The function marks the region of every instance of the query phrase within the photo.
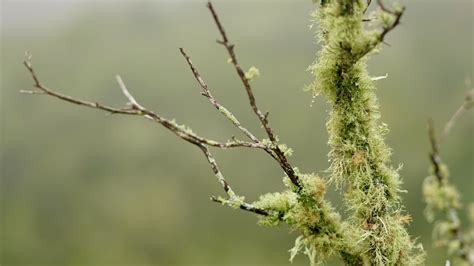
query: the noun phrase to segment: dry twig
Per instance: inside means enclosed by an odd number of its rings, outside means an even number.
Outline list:
[[[247,142],[234,139],[225,143],[219,142],[202,137],[196,134],[189,129],[161,116],[156,113],[145,108],[134,98],[125,85],[120,76],[116,76],[117,81],[124,95],[128,100],[127,106],[123,108],[116,108],[96,102],[92,102],[79,99],[59,93],[43,85],[40,81],[31,63],[31,55],[27,52],[24,64],[30,73],[34,83],[33,85],[37,90],[20,91],[23,93],[32,94],[46,94],[64,101],[74,104],[101,110],[114,114],[121,114],[142,116],[152,121],[160,124],[184,140],[199,147],[204,154],[212,169],[218,181],[228,196],[228,201],[242,209],[262,215],[266,215],[270,212],[255,207],[252,205],[244,202],[234,192],[220,171],[214,158],[208,148],[210,146],[224,149],[236,147],[244,147],[266,149],[266,146],[258,142]]]
[[[123,94],[128,100],[126,106],[122,108],[118,108],[96,102],[87,101],[69,96],[50,89],[41,83],[31,63],[31,55],[27,52],[24,64],[30,74],[34,82],[33,86],[36,90],[25,90],[20,92],[30,94],[45,94],[64,101],[74,104],[104,111],[113,114],[123,114],[128,115],[141,116],[160,124],[184,140],[200,148],[210,165],[215,176],[227,195],[227,199],[213,196],[210,200],[252,212],[261,215],[269,215],[272,211],[261,209],[256,207],[251,204],[243,202],[243,197],[239,197],[232,189],[224,177],[219,168],[215,159],[209,150],[209,146],[224,149],[238,147],[244,147],[262,149],[274,159],[276,160],[297,188],[301,188],[297,176],[289,162],[287,157],[278,144],[278,140],[268,122],[268,113],[261,112],[256,103],[249,81],[245,76],[245,73],[239,65],[234,50],[234,45],[230,44],[225,32],[210,1],[207,6],[210,10],[223,39],[223,41],[217,41],[227,48],[233,64],[246,90],[252,109],[259,119],[270,140],[271,144],[268,144],[258,138],[245,127],[240,122],[231,112],[217,101],[211,93],[207,85],[196,68],[193,64],[190,58],[182,48],[180,50],[202,90],[201,94],[207,98],[211,104],[231,122],[237,128],[250,139],[250,142],[239,140],[233,137],[228,142],[220,142],[205,138],[198,135],[188,128],[164,117],[146,108],[137,101],[127,88],[121,77],[117,75],[116,79]]]
[[[405,9],[404,5],[400,10],[391,10],[387,8],[384,4],[382,0],[377,0],[378,4],[381,9],[381,10],[394,16],[395,16],[395,18],[394,22],[390,25],[386,27],[384,27],[381,33],[379,38],[379,42],[384,42],[384,39],[387,34],[400,24],[401,18],[404,13]]]
[[[245,89],[251,106],[254,113],[255,113],[273,145],[273,151],[275,154],[280,165],[291,181],[298,189],[301,189],[299,179],[284,153],[278,145],[278,140],[274,133],[272,128],[269,123],[268,118],[268,112],[264,113],[258,108],[249,79],[246,78],[245,73],[238,62],[235,51],[235,45],[230,43],[226,33],[214,8],[210,0],[207,5],[207,6],[211,13],[220,33],[222,40],[217,40],[217,42],[225,47],[230,57],[230,60],[234,67]]]
[[[455,124],[464,113],[468,110],[474,106],[474,89],[471,89],[467,94],[464,102],[456,111],[445,125],[442,136],[441,140],[443,140],[447,137],[454,126]]]

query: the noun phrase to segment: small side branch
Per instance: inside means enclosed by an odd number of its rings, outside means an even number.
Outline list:
[[[367,42],[367,44],[364,49],[362,49],[360,53],[358,53],[354,61],[356,61],[363,57],[375,49],[380,43],[384,43],[388,45],[385,41],[386,35],[400,25],[402,17],[404,13],[406,8],[404,6],[396,10],[392,10],[385,6],[383,0],[377,0],[377,3],[381,11],[382,12],[389,15],[393,17],[393,21],[388,22],[383,24],[382,28],[378,33],[375,38]],[[371,1],[367,1],[368,5],[370,5]],[[362,12],[364,13],[368,10],[366,9]],[[369,20],[363,20],[364,21],[371,21]]]
[[[200,74],[183,48],[179,48],[181,53],[187,62],[195,78],[203,90],[201,94],[208,99],[211,104],[221,113],[233,124],[248,137],[255,143],[260,143],[259,139],[252,134],[249,130],[242,126],[240,122],[230,111],[219,103],[213,96],[208,88],[208,86],[202,78]]]
[[[219,142],[202,137],[194,133],[190,129],[180,125],[173,121],[165,118],[152,111],[149,110],[140,105],[130,93],[119,75],[116,78],[123,93],[128,100],[127,106],[123,108],[118,108],[96,102],[87,101],[59,93],[47,87],[41,83],[31,63],[31,55],[28,54],[23,64],[28,70],[34,82],[33,86],[37,89],[35,90],[25,91],[21,91],[22,93],[35,94],[45,94],[64,101],[74,104],[100,110],[113,114],[120,114],[141,116],[158,123],[162,125],[169,130],[183,139],[194,144],[203,144],[224,149],[238,147],[261,148],[265,148],[265,146],[257,143],[247,142],[238,140],[234,140],[226,142]]]
[[[431,148],[430,154],[429,155],[431,163],[433,167],[433,172],[437,179],[440,184],[443,184],[446,180],[446,178],[441,170],[442,164],[441,158],[439,154],[439,147],[435,132],[433,119],[432,121],[431,118],[428,123],[428,132]]]
[[[249,80],[246,78],[245,73],[239,64],[234,50],[235,46],[229,42],[227,35],[211,2],[209,1],[207,5],[211,13],[221,35],[222,39],[217,41],[217,42],[225,47],[228,52],[231,61],[240,79],[243,84],[248,96],[249,101],[253,111],[257,116],[271,141],[276,141],[273,131],[268,122],[268,114],[265,114],[258,108],[254,94]]]
[[[474,89],[471,89],[466,95],[464,103],[459,107],[446,124],[443,131],[442,140],[447,137],[454,126],[459,119],[459,118],[463,116],[465,112],[474,106]]]
[[[363,14],[365,14],[369,8],[372,1],[373,0],[367,0],[367,4],[363,12]]]
[[[213,196],[209,199],[211,199],[211,201],[232,207],[236,207],[243,210],[255,213],[256,214],[266,216],[270,215],[270,211],[258,208],[248,203],[233,200],[229,199],[224,199],[220,197]]]
[[[35,94],[45,94],[76,105],[84,106],[108,112],[114,114],[123,114],[141,116],[160,124],[184,140],[200,148],[210,165],[219,183],[223,188],[229,198],[228,201],[235,201],[239,198],[232,189],[220,171],[214,158],[210,152],[207,146],[217,147],[223,149],[237,147],[242,147],[257,148],[266,150],[268,147],[258,142],[247,142],[238,140],[234,138],[230,141],[224,143],[204,138],[192,132],[192,130],[183,126],[178,125],[173,121],[165,118],[147,109],[136,100],[127,88],[121,77],[117,75],[116,79],[122,92],[128,101],[127,106],[123,108],[116,108],[96,102],[92,102],[79,99],[56,92],[43,85],[37,75],[31,63],[31,55],[27,54],[24,63],[34,82],[35,90],[21,91],[22,93]],[[242,209],[263,215],[267,213],[265,210],[257,208],[247,203],[242,202]]]
[[[229,184],[224,177],[219,168],[216,161],[208,149],[205,145],[201,145],[198,147],[202,150],[210,165],[214,174],[226,193],[228,197],[227,199],[219,198],[212,196],[211,200],[225,204],[231,206],[236,206],[243,210],[249,211],[261,215],[267,215],[270,213],[263,209],[258,208],[250,204],[243,201],[243,197],[237,196]]]
[[[396,27],[400,24],[401,18],[403,16],[405,9],[405,7],[403,7],[399,10],[391,10],[387,8],[384,4],[382,0],[377,0],[378,4],[382,11],[392,15],[395,17],[394,21],[389,25],[384,27],[381,33],[379,38],[379,42],[384,42],[385,36]]]
[[[230,43],[227,35],[217,13],[210,0],[207,5],[207,6],[210,11],[222,38],[222,40],[218,40],[217,42],[225,47],[230,57],[231,62],[244,87],[248,97],[251,108],[258,118],[263,128],[264,128],[269,139],[273,144],[273,150],[276,156],[276,158],[281,167],[290,179],[293,184],[299,189],[301,189],[301,184],[299,183],[299,179],[284,153],[279,146],[277,137],[275,135],[273,130],[268,121],[268,112],[264,113],[259,109],[249,80],[246,76],[238,61],[235,51],[235,45]]]
[[[443,163],[439,153],[439,141],[436,139],[434,126],[432,120],[430,120],[428,126],[428,133],[431,146],[430,157],[430,161],[433,168],[433,173],[437,181],[437,185],[441,191],[446,188],[451,193],[440,193],[440,197],[442,196],[447,198],[436,199],[446,201],[440,206],[435,205],[435,211],[442,211],[446,214],[444,220],[448,222],[451,226],[450,230],[444,233],[450,235],[447,241],[457,244],[456,252],[452,254],[469,263],[470,264],[474,263],[474,259],[468,254],[472,254],[468,240],[464,236],[465,233],[461,225],[461,221],[459,218],[458,209],[459,207],[458,196],[453,197],[453,195],[458,195],[457,190],[449,181],[445,169],[443,172],[443,167],[447,167]],[[427,199],[428,207],[431,200]],[[428,194],[424,197],[431,196],[431,195]]]

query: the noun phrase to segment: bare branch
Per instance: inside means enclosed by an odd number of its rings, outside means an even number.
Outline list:
[[[203,90],[202,95],[208,99],[212,105],[240,130],[255,143],[260,143],[259,139],[252,134],[249,130],[242,126],[238,119],[226,108],[219,103],[213,96],[208,88],[207,84],[203,80],[198,71],[194,66],[190,58],[186,53],[183,48],[180,48],[180,52],[184,57],[188,64],[195,78]]]
[[[228,199],[217,198],[213,196],[211,200],[223,203],[230,206],[237,206],[241,209],[252,212],[262,215],[267,215],[270,213],[263,209],[258,208],[248,203],[243,202],[243,198],[236,195],[220,171],[216,161],[208,149],[205,145],[200,145],[199,147],[203,152],[209,163],[217,179],[223,188],[227,195]]]
[[[373,0],[367,0],[367,4],[363,12],[364,15],[367,11],[372,1]]]
[[[400,24],[401,18],[404,13],[406,7],[402,7],[401,10],[391,10],[387,8],[384,4],[382,0],[377,0],[378,4],[381,9],[381,10],[394,16],[395,16],[395,20],[394,21],[391,25],[384,27],[381,33],[379,38],[379,42],[384,42],[384,39],[387,34]]]
[[[214,158],[207,147],[210,146],[226,149],[226,148],[241,147],[257,148],[265,150],[268,150],[268,147],[259,142],[247,142],[238,140],[234,138],[230,141],[223,143],[207,139],[195,134],[189,129],[179,125],[174,122],[163,117],[147,109],[138,103],[138,102],[129,91],[120,76],[116,75],[116,79],[123,93],[128,100],[129,107],[120,109],[97,103],[82,100],[58,93],[48,88],[41,83],[32,66],[31,59],[31,55],[27,54],[24,64],[29,71],[34,82],[33,86],[39,90],[20,91],[29,94],[46,94],[64,101],[75,104],[114,113],[141,116],[160,124],[184,140],[199,147],[204,154],[212,169],[220,185],[222,186],[228,197],[225,201],[234,203],[239,202],[240,197],[236,195],[220,171]],[[269,215],[266,210],[260,209],[242,201],[240,204],[242,209],[262,215]],[[212,97],[209,92],[209,97]]]
[[[129,105],[130,104],[132,108],[142,110],[146,109],[142,107],[135,99],[130,93],[126,87],[122,79],[119,75],[116,75],[116,79],[122,91],[122,92],[129,101]]]
[[[254,112],[259,119],[262,125],[265,129],[270,140],[276,141],[272,128],[269,126],[268,121],[265,116],[263,112],[261,112],[257,105],[249,80],[245,77],[245,73],[239,64],[234,50],[235,45],[229,43],[227,35],[211,2],[209,1],[207,5],[220,32],[222,39],[217,41],[219,43],[223,45],[227,50],[229,54],[231,61],[235,68],[237,73],[243,84],[246,90],[249,100],[251,106]]]
[[[235,52],[235,46],[229,42],[227,35],[210,0],[207,5],[217,26],[223,40],[218,40],[217,42],[225,47],[230,57],[231,62],[233,65],[245,89],[252,109],[258,118],[261,124],[265,130],[270,140],[273,144],[273,151],[274,151],[278,161],[283,170],[298,189],[301,189],[299,179],[284,153],[278,145],[278,140],[268,122],[268,113],[264,113],[258,108],[249,79],[246,78],[245,73],[239,64]]]
[[[430,160],[433,167],[433,171],[440,184],[444,183],[447,177],[445,176],[441,170],[442,166],[442,163],[441,158],[439,154],[439,145],[436,137],[433,120],[430,119],[428,123],[428,131],[431,148],[430,154]]]
[[[220,197],[213,196],[209,199],[211,199],[211,201],[232,207],[237,207],[243,210],[249,211],[260,215],[266,216],[270,215],[270,211],[269,210],[261,209],[256,207],[251,204],[243,202],[236,202],[226,199],[224,199]]]
[[[114,114],[121,114],[142,116],[147,118],[162,125],[183,139],[196,145],[206,144],[205,145],[226,149],[225,148],[241,147],[258,148],[263,149],[266,147],[260,144],[235,140],[224,143],[204,138],[194,133],[190,130],[177,124],[173,121],[165,118],[141,106],[128,91],[119,76],[117,79],[121,87],[122,91],[131,103],[133,108],[117,108],[96,102],[92,102],[79,99],[53,91],[41,83],[32,66],[31,59],[31,55],[28,54],[24,62],[25,67],[28,69],[34,82],[33,86],[39,90],[37,91],[28,91],[29,94],[39,94],[41,93],[46,94],[64,101],[78,105],[101,110]]]
[[[264,144],[258,138],[242,125],[236,117],[227,109],[220,104],[213,96],[189,57],[182,48],[180,50],[187,62],[195,78],[203,90],[202,95],[206,97],[215,108],[220,112],[251,140],[252,142],[241,141],[234,138],[230,141],[223,143],[201,137],[188,128],[176,124],[173,120],[169,120],[146,108],[137,101],[127,88],[120,76],[116,76],[117,82],[123,94],[128,100],[127,106],[123,108],[118,108],[95,102],[86,101],[56,92],[48,88],[41,83],[32,66],[31,61],[31,55],[27,52],[24,64],[30,73],[34,82],[33,86],[39,90],[31,91],[24,91],[24,93],[35,94],[46,94],[64,101],[75,104],[105,111],[114,114],[123,114],[141,116],[160,124],[184,140],[199,147],[204,154],[212,169],[218,181],[226,193],[228,197],[227,199],[218,199],[223,203],[233,206],[262,215],[268,215],[270,212],[255,207],[250,204],[243,202],[242,198],[237,196],[228,183],[220,171],[214,158],[207,147],[209,146],[221,148],[246,147],[263,149],[277,161],[294,184],[299,188],[301,188],[296,175],[283,152],[278,145],[278,141],[271,128],[268,122],[268,113],[262,113],[258,108],[249,81],[245,76],[244,72],[238,64],[234,51],[234,46],[229,43],[224,30],[210,2],[208,6],[221,33],[223,41],[218,41],[226,47],[231,57],[234,66],[247,92],[251,107],[259,119],[267,134],[272,144]]]
[[[226,193],[229,198],[225,199],[218,197],[211,197],[211,200],[223,203],[230,206],[237,206],[241,209],[252,212],[262,215],[268,215],[269,213],[267,210],[261,209],[243,201],[243,197],[238,197],[232,189],[229,184],[224,177],[219,168],[216,161],[210,152],[208,148],[204,145],[200,145],[199,147],[203,152],[209,163],[214,173],[214,174]]]
[[[457,110],[449,120],[446,124],[443,131],[442,140],[443,140],[447,137],[454,126],[459,119],[465,112],[474,106],[474,89],[471,89],[467,94],[464,102]]]

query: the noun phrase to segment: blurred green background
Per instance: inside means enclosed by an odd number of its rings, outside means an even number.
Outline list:
[[[257,226],[255,215],[214,204],[208,200],[210,195],[222,195],[209,166],[199,150],[178,138],[159,125],[137,117],[108,116],[101,112],[72,105],[41,95],[23,95],[17,91],[30,88],[32,81],[21,63],[26,50],[31,51],[38,74],[46,85],[67,94],[120,106],[126,103],[113,77],[119,73],[139,102],[163,115],[190,126],[199,134],[223,141],[238,133],[203,97],[178,48],[184,47],[218,99],[238,116],[244,124],[263,137],[262,131],[248,105],[244,91],[227,59],[226,51],[214,42],[219,35],[203,1],[13,1],[2,1],[1,25],[1,255],[0,264],[6,265],[288,265],[289,252],[297,235],[284,227],[272,229]],[[444,265],[445,252],[431,246],[431,225],[424,220],[421,186],[428,169],[426,122],[432,116],[440,129],[461,102],[469,87],[464,83],[473,77],[473,1],[446,0],[407,1],[407,12],[402,25],[389,36],[381,54],[372,57],[369,68],[373,76],[388,74],[388,78],[377,82],[383,120],[392,129],[386,140],[394,150],[393,164],[404,164],[401,174],[408,193],[404,195],[404,204],[414,220],[409,229],[413,236],[418,236],[428,252],[427,265]],[[310,108],[311,95],[301,90],[313,78],[305,70],[312,62],[319,48],[308,27],[313,6],[310,0],[238,1],[216,0],[215,5],[244,67],[257,66],[263,75],[254,82],[256,96],[262,109],[270,111],[270,119],[281,140],[296,150],[291,162],[305,172],[322,172],[328,167],[325,123],[329,107],[321,95]],[[253,201],[262,193],[282,190],[282,171],[262,152],[243,149],[226,151],[213,150],[223,172],[238,193]],[[459,187],[465,203],[474,201],[473,156],[473,116],[470,112],[459,123],[442,147],[442,155],[450,167],[453,182]],[[308,265],[306,257],[299,255],[293,265]],[[341,209],[338,191],[328,196]]]

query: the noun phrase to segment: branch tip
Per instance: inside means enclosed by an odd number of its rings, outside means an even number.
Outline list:
[[[128,100],[129,101],[128,104],[130,104],[133,109],[144,110],[145,110],[145,108],[139,104],[127,88],[120,75],[116,75],[115,77],[118,84],[122,91],[122,92],[124,95]]]

